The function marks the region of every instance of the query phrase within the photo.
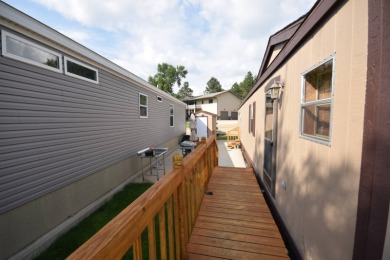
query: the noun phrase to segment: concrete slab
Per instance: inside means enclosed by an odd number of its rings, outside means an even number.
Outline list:
[[[243,155],[241,149],[236,148],[232,149],[227,147],[227,141],[221,140],[217,140],[217,143],[219,151],[219,166],[229,167],[246,168],[247,166],[243,157]]]

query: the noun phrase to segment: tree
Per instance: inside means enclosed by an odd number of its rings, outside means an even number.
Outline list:
[[[179,87],[180,87],[182,78],[185,78],[188,72],[185,68],[185,67],[181,65],[176,67],[166,63],[161,63],[163,64],[158,64],[157,69],[158,73],[153,76],[149,76],[148,81],[149,83],[170,94],[173,95],[173,86],[176,82]]]
[[[176,67],[176,81],[178,85],[179,89],[181,85],[181,79],[186,77],[186,76],[188,72],[185,68],[184,66],[180,65]],[[188,85],[188,82],[187,83]]]
[[[188,82],[184,82],[183,86],[180,88],[176,96],[178,99],[183,100],[188,97],[191,97],[193,93],[193,90],[189,87],[189,83]]]
[[[232,85],[232,86],[230,90],[231,90],[232,93],[241,98],[243,97],[243,92],[240,85],[236,82]]]
[[[237,82],[232,85],[231,90],[234,94],[242,98],[244,98],[249,92],[255,84],[256,82],[256,77],[249,71],[242,82],[238,83]]]
[[[207,86],[205,90],[208,93],[214,93],[223,91],[223,89],[220,83],[215,77],[211,77],[211,79],[207,82]]]
[[[241,84],[242,84],[241,86],[244,96],[242,97],[245,97],[249,92],[255,84],[256,82],[256,76],[252,76],[254,75],[249,71],[245,77],[244,80]]]

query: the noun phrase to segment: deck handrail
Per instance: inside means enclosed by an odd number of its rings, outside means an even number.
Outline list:
[[[187,259],[187,247],[189,238],[194,226],[201,202],[213,169],[218,165],[218,149],[215,134],[208,139],[203,138],[201,142],[196,149],[183,159],[182,154],[176,154],[173,159],[174,163],[174,169],[163,177],[120,213],[93,236],[70,255],[67,259],[119,259],[132,248],[133,259],[142,259],[142,233],[147,230],[148,238],[147,243],[149,259],[157,259],[157,249],[159,249],[159,255],[162,259]],[[159,238],[156,234],[156,223],[158,226]]]

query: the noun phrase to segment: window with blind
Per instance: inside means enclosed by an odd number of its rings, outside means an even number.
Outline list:
[[[334,60],[333,55],[331,58],[313,68],[303,75],[302,86],[301,111],[301,136],[328,144],[330,143],[331,125],[331,120],[333,88]]]
[[[140,118],[148,118],[148,96],[144,94],[140,93],[139,94],[139,112]]]
[[[248,128],[250,134],[251,132],[254,137],[255,135],[255,116],[256,102],[253,102],[253,104],[250,104],[249,107],[249,124]]]
[[[170,127],[174,127],[174,107],[171,103],[169,107],[169,111],[170,117],[169,117],[170,119]]]
[[[256,107],[256,102],[253,102],[252,107],[251,122],[251,131],[253,136],[255,136],[255,121],[256,115],[255,117]]]
[[[252,106],[250,103],[249,108],[248,123],[249,123],[248,128],[248,132],[251,133],[252,127]]]
[[[264,128],[265,130],[264,137],[270,141],[273,141],[273,114],[274,116],[273,109],[273,102],[271,98],[271,96],[268,92],[268,94],[266,94],[266,98],[265,117],[265,123]]]

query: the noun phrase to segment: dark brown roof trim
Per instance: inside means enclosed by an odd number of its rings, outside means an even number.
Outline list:
[[[389,130],[390,108],[389,104],[390,94],[390,63],[388,57],[390,57],[390,50],[388,47],[390,40],[389,26],[390,22],[390,1],[386,0],[368,0],[368,48],[366,93],[363,138],[363,145],[361,171],[359,189],[359,193],[353,259],[382,259],[386,234],[386,230],[389,211],[390,189],[390,162],[389,158],[390,152],[390,134]]]
[[[310,11],[300,17],[289,24],[287,25],[283,28],[276,32],[272,35],[270,36],[273,37],[277,35],[285,32],[286,30],[291,29],[291,28],[297,26],[295,25],[300,25],[305,18],[307,17],[311,10]],[[318,0],[317,1],[318,3]]]
[[[266,69],[273,52],[274,46],[284,42],[287,42],[294,34],[298,29],[301,24],[305,18],[307,14],[305,14],[276,33],[271,36],[270,36],[261,66],[257,76],[257,79],[261,78],[260,77]]]
[[[304,44],[305,40],[320,26],[324,23],[327,17],[332,14],[334,10],[346,2],[348,0],[324,0],[320,1],[317,1],[311,10],[308,14],[296,33],[292,37],[286,45],[281,51],[275,59],[259,78],[255,85],[245,98],[241,106],[252,96],[254,92],[258,90],[265,81],[280,67],[285,63],[288,59],[300,46]]]

